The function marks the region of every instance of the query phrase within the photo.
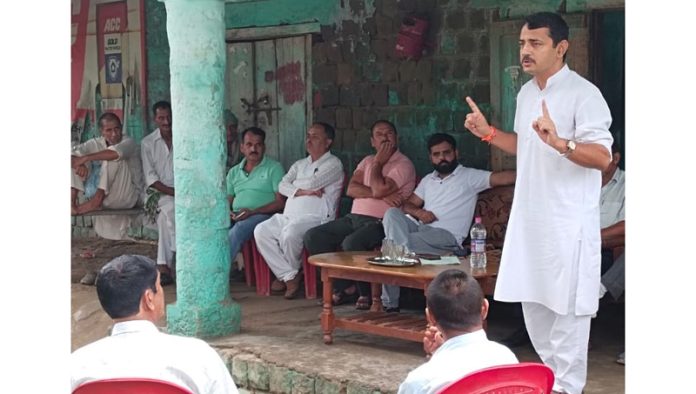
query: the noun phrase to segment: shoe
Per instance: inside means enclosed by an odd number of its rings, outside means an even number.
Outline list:
[[[398,307],[384,307],[384,312],[389,313],[398,313],[400,312],[400,308]]]
[[[172,272],[170,268],[165,265],[158,265],[158,269],[160,273],[160,282],[161,286],[165,286],[170,285],[174,283],[174,279],[171,272]]]
[[[96,281],[97,275],[95,272],[88,272],[80,281],[81,284],[86,285],[94,285]]]
[[[274,295],[278,295],[283,294],[286,290],[286,284],[283,282],[277,279],[276,279],[272,282],[271,287],[271,291]]]
[[[371,301],[370,297],[364,296],[359,296],[355,304],[355,309],[358,310],[369,310],[371,306]]]
[[[332,298],[332,304],[335,306],[344,305],[342,304],[352,303],[356,302],[358,298],[358,294],[357,289],[353,286],[353,293],[346,292],[347,288],[338,292],[333,293]]]
[[[300,285],[302,277],[302,276],[298,275],[292,279],[285,282],[286,288],[286,290],[284,296],[285,299],[292,299],[296,296],[300,289]]]
[[[230,283],[235,282],[244,282],[246,281],[245,274],[243,269],[241,270],[233,269],[230,274],[229,281]]]
[[[174,280],[171,275],[165,272],[160,272],[160,282],[161,286],[166,286],[170,285],[174,283]]]
[[[513,347],[517,347],[525,345],[531,343],[529,336],[527,332],[526,327],[522,326],[510,335],[504,339],[500,340],[500,343],[510,348]]]
[[[616,361],[618,364],[625,365],[625,351],[623,352],[621,352],[617,357]]]

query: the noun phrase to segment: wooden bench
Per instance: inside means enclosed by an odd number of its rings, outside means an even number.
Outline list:
[[[143,207],[136,207],[136,208],[124,209],[102,209],[88,212],[76,215],[72,215],[76,217],[79,216],[93,216],[116,215],[138,215],[146,212]]]

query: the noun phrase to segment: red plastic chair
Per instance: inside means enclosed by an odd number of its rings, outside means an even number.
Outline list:
[[[72,394],[194,394],[187,389],[170,382],[160,380],[145,378],[116,378],[114,379],[107,379],[88,382],[81,385],[74,390]]]
[[[242,252],[244,263],[245,278],[247,286],[253,286],[255,283],[255,277],[254,256],[257,252],[254,237],[253,239],[253,235],[249,240],[245,241],[242,247]]]
[[[259,295],[270,296],[271,280],[271,275],[270,269],[268,265],[263,257],[256,247],[255,241],[254,240],[253,257],[253,266],[255,271],[256,279],[256,293]]]
[[[302,267],[304,276],[305,296],[308,299],[317,299],[317,272],[319,268],[311,265],[308,261],[308,251],[304,247],[301,255],[302,263]],[[351,177],[344,173],[343,187],[343,191],[338,197],[336,203],[336,211],[334,220],[340,218],[341,199],[346,190]]]
[[[470,373],[459,380],[442,389],[438,394],[547,394],[551,393],[554,381],[554,376],[552,370],[543,364],[535,363],[520,363],[486,368]]]

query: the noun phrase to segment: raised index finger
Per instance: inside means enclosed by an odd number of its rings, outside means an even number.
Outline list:
[[[481,114],[481,112],[480,110],[474,101],[468,96],[465,99],[467,103],[470,107],[474,113]]]
[[[542,100],[542,108],[543,116],[550,119],[550,115],[548,109],[546,105],[545,100]]]

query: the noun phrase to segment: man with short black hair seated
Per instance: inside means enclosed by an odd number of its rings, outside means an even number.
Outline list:
[[[464,271],[452,269],[441,272],[435,277],[427,289],[427,307],[425,311],[429,326],[426,331],[424,339],[424,350],[431,356],[429,361],[410,372],[399,388],[398,394],[419,394],[436,393],[446,386],[474,371],[492,366],[518,363],[516,356],[506,347],[488,339],[482,325],[487,315],[489,305],[477,281]]]
[[[102,307],[115,323],[109,336],[78,349],[71,356],[71,387],[73,391],[82,384],[92,381],[119,378],[147,378],[170,382],[196,393],[239,393],[226,366],[214,349],[201,339],[164,334],[154,324],[164,317],[165,305],[164,292],[160,282],[160,274],[154,261],[144,256],[134,255],[122,255],[107,263],[99,272],[96,284],[98,297]]]

